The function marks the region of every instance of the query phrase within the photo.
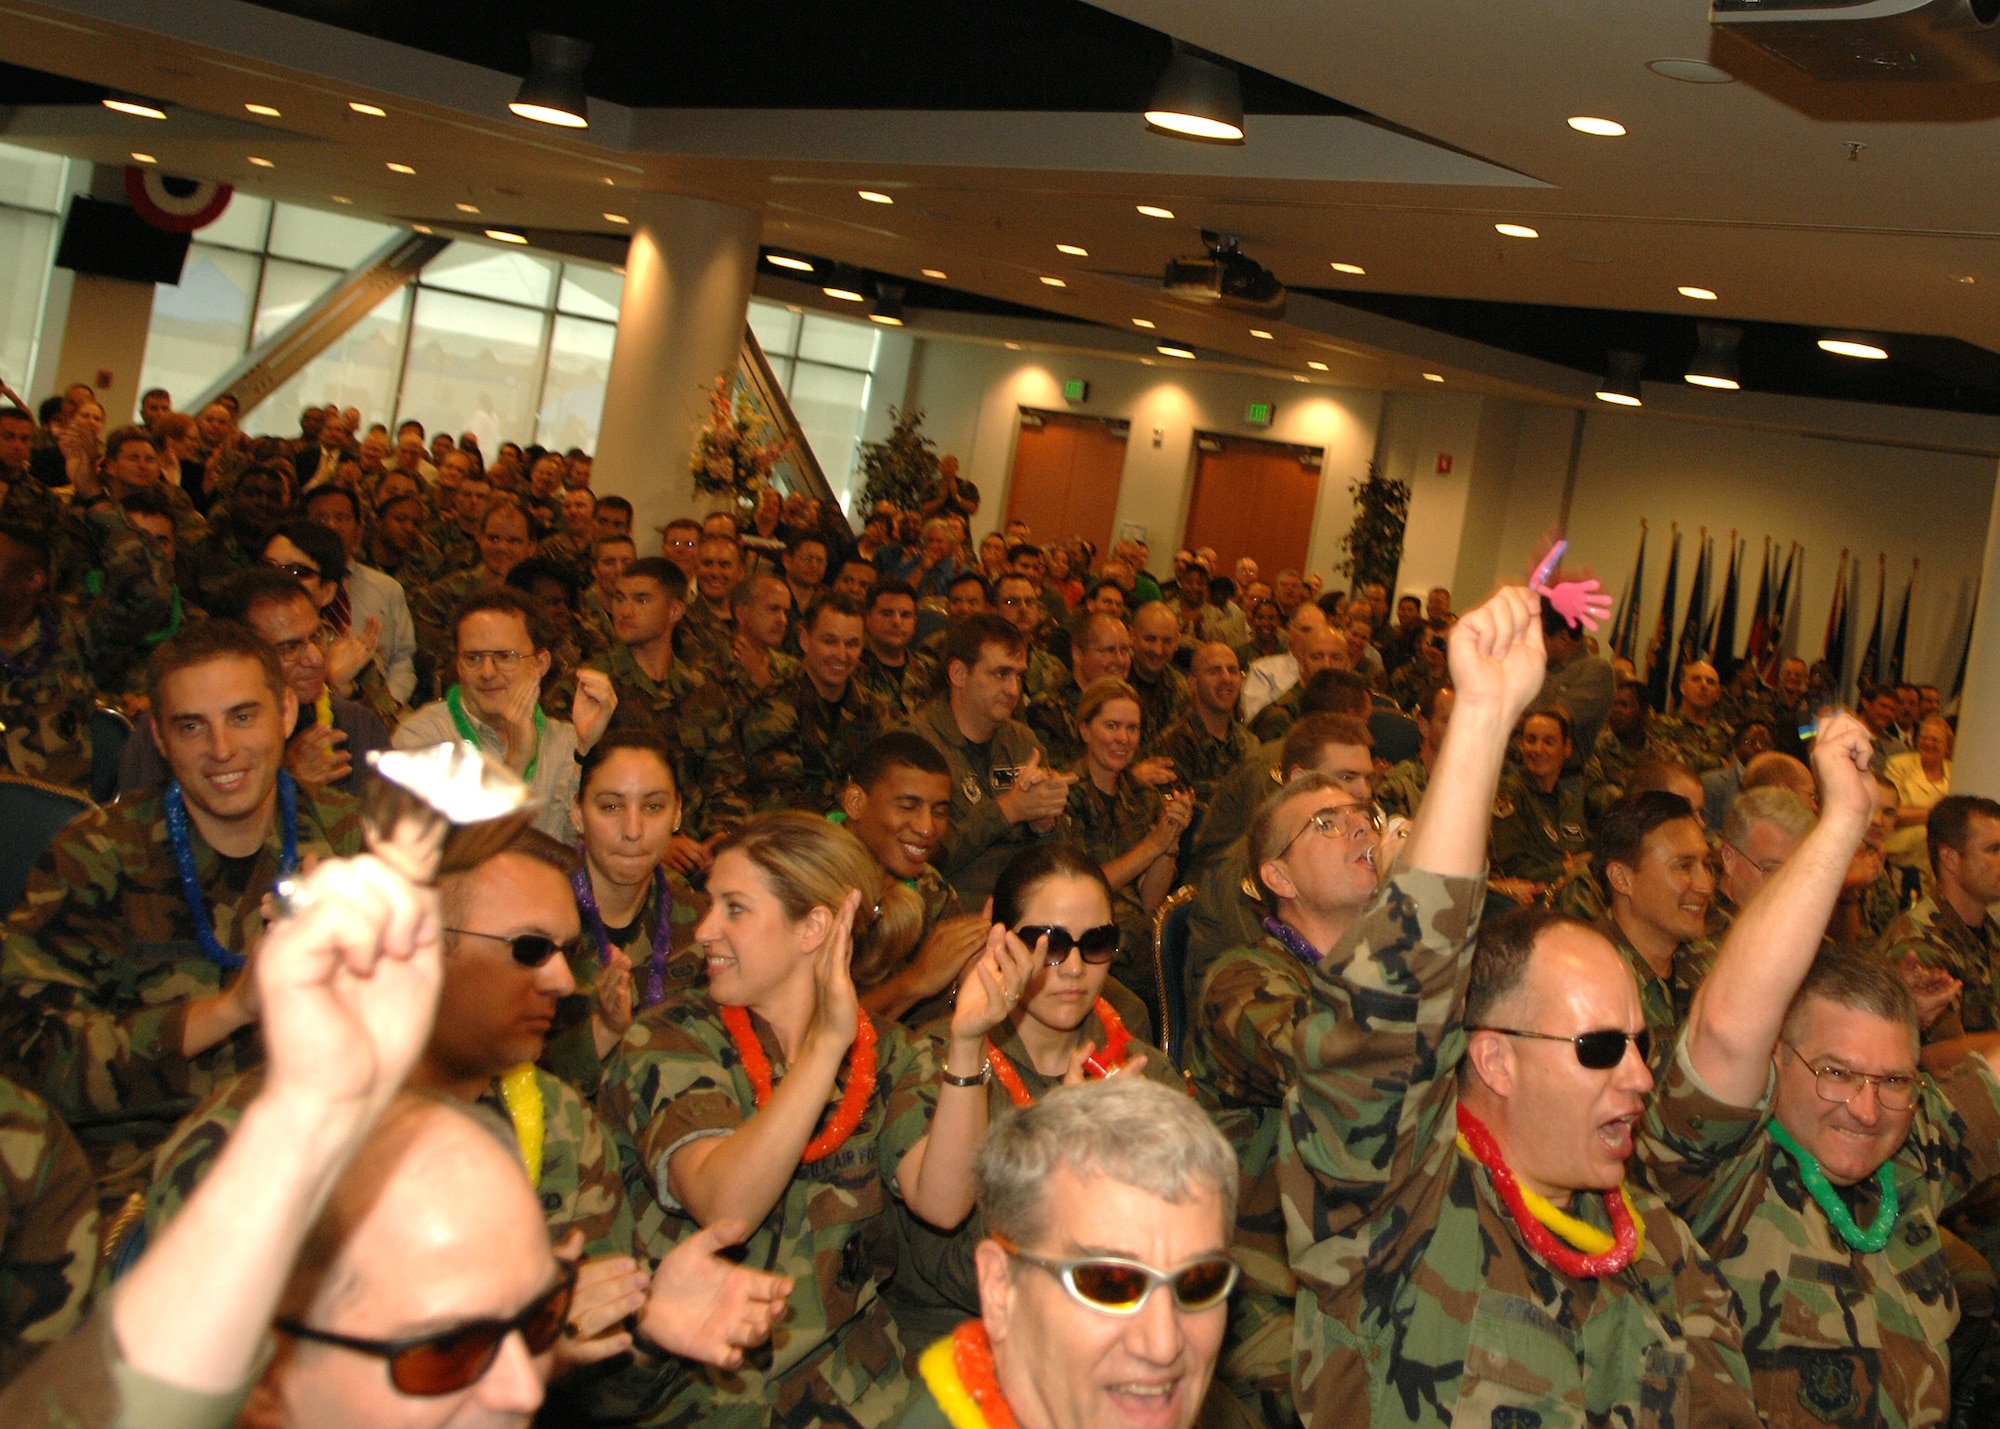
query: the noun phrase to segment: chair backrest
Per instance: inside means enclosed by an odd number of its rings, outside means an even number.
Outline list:
[[[0,909],[9,914],[20,902],[33,867],[58,833],[75,817],[94,808],[92,801],[80,792],[18,774],[0,773],[0,827],[10,831],[0,842]]]
[[[1198,890],[1191,884],[1178,888],[1164,900],[1154,914],[1154,949],[1156,982],[1160,1004],[1155,1021],[1163,1049],[1177,1069],[1184,1069],[1188,1006],[1186,968],[1189,933],[1189,911]]]
[[[93,709],[89,725],[92,743],[91,797],[100,804],[110,802],[117,794],[123,753],[133,730],[133,723],[122,711],[108,706],[100,705]]]

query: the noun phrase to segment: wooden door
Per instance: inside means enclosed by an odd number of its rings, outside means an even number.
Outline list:
[[[1267,581],[1283,568],[1304,571],[1319,489],[1318,453],[1268,442],[1197,434],[1197,464],[1187,526],[1181,545],[1188,549],[1211,546],[1217,553],[1217,571],[1228,573],[1241,556],[1253,557]]]
[[[1038,544],[1081,534],[1101,552],[1110,544],[1126,452],[1127,428],[1122,424],[1023,409],[1005,520],[1025,520]]]

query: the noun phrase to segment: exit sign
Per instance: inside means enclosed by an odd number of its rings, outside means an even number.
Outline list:
[[[1066,401],[1072,403],[1082,403],[1088,401],[1089,391],[1089,384],[1086,380],[1073,379],[1063,382],[1063,396]]]
[[[1244,419],[1247,425],[1260,426],[1270,426],[1273,418],[1273,405],[1267,402],[1251,402],[1246,407]]]

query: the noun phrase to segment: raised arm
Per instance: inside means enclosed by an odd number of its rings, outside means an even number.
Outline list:
[[[1821,814],[1814,828],[1739,915],[1691,1007],[1684,1035],[1693,1070],[1719,1099],[1735,1106],[1754,1106],[1765,1092],[1772,1053],[1788,1006],[1813,963],[1850,862],[1867,828],[1872,808],[1870,761],[1873,743],[1865,727],[1854,716],[1841,712],[1824,721],[1811,757],[1821,792]]]

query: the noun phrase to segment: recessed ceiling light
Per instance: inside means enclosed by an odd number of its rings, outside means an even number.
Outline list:
[[[1323,372],[1330,370],[1327,363],[1316,360],[1309,360],[1306,365],[1311,369]]]
[[[348,107],[355,113],[371,117],[386,117],[386,111],[380,107],[372,104],[356,101],[350,101]]]
[[[135,162],[142,164],[154,164],[158,162],[156,156],[149,154],[135,151],[130,154],[130,158]]]
[[[339,205],[352,205],[352,198],[343,195],[331,195],[331,201]],[[426,229],[419,229],[418,231],[429,231]]]
[[[1567,125],[1577,132],[1600,137],[1622,137],[1628,132],[1623,125],[1613,120],[1590,116],[1572,116],[1567,119]]]
[[[1961,274],[1957,275],[1953,275],[1955,282],[1966,285],[1972,285],[1977,283],[1976,276],[1969,274]]]
[[[1705,301],[1717,301],[1717,294],[1712,290],[1697,286],[1682,285],[1676,290],[1681,296],[1691,299]]]
[[[429,225],[421,224],[412,224],[412,230],[420,234],[428,235],[432,234],[433,230]]]
[[[787,255],[773,254],[768,256],[768,260],[772,265],[789,270],[810,273],[814,271],[813,265],[808,261]]]
[[[526,244],[528,240],[524,235],[506,230],[489,228],[484,230],[485,236],[494,241],[520,245]]]
[[[1697,84],[1724,84],[1733,82],[1734,77],[1726,71],[1699,59],[1669,57],[1649,60],[1646,67],[1661,77]]]
[[[616,225],[629,225],[631,221],[628,216],[609,212],[605,212],[602,216],[606,221]]]
[[[1060,243],[1056,245],[1057,251],[1066,255],[1077,257],[1087,257],[1088,253],[1085,248],[1072,244]]]
[[[1021,350],[1021,344],[1017,342],[1009,341],[1004,344],[1006,349],[1016,351]]]
[[[1135,326],[1144,329],[1150,330],[1156,327],[1155,321],[1135,317],[1131,320]]]
[[[1137,211],[1140,215],[1158,219],[1173,219],[1176,215],[1171,209],[1154,205],[1141,204],[1137,206]]]
[[[1269,330],[1255,329],[1250,329],[1250,335],[1254,338],[1269,340],[1273,339],[1273,334]]]
[[[1831,354],[1871,360],[1883,360],[1888,356],[1886,350],[1874,344],[1853,339],[1828,337],[1817,340],[1817,347]]]
[[[858,190],[859,197],[866,201],[873,203],[887,205],[893,204],[894,200],[890,195],[878,191]]]
[[[1441,383],[1445,381],[1442,374],[1431,372],[1424,372],[1422,375],[1423,379],[1430,382]]]
[[[938,281],[948,281],[948,276],[944,271],[930,268],[921,269],[921,276]]]
[[[262,168],[275,168],[274,162],[265,157],[254,156],[246,156],[247,160],[251,165]]]
[[[1358,276],[1365,275],[1365,268],[1356,264],[1344,262],[1334,262],[1329,265],[1333,270],[1341,273]]]
[[[1065,280],[1058,277],[1044,275],[1039,278],[1042,284],[1055,288],[1063,288],[1067,286]]]
[[[393,172],[405,175],[414,175],[416,171],[412,166],[397,162],[387,162],[386,167]]]
[[[1292,374],[1293,380],[1302,383],[1310,381],[1304,374]]]
[[[264,117],[281,117],[281,111],[274,107],[258,103],[247,103],[243,106],[247,112]]]
[[[1706,374],[1688,373],[1683,377],[1687,383],[1713,389],[1735,391],[1740,389],[1740,382],[1734,379]]]
[[[883,313],[870,314],[870,320],[880,325],[898,327],[904,326],[904,320],[899,317]]]
[[[602,177],[602,183],[607,186],[615,186],[615,178],[608,176]]]
[[[1495,231],[1504,236],[1526,239],[1534,239],[1540,236],[1538,230],[1528,226],[1510,223],[1495,223]]]
[[[479,208],[475,205],[464,202],[459,202],[454,205],[458,211],[470,214],[476,214],[480,212]]]
[[[142,101],[115,97],[107,97],[102,100],[103,106],[114,111],[133,116],[163,121],[166,117],[164,110]]]
[[[849,289],[828,286],[823,288],[823,292],[828,297],[843,301],[860,302],[865,301],[864,296],[860,292]]]
[[[1158,344],[1156,349],[1161,355],[1192,360],[1197,356],[1193,350],[1169,344]]]

